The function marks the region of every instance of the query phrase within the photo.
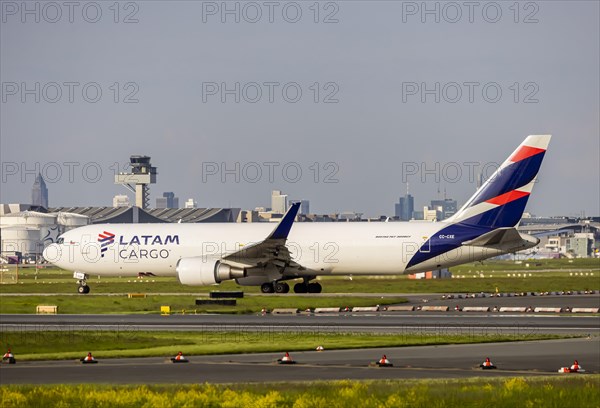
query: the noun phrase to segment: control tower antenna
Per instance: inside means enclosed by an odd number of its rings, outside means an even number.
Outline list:
[[[149,184],[155,184],[157,172],[156,167],[152,167],[150,161],[150,157],[141,155],[132,155],[130,158],[131,173],[121,172],[115,176],[115,184],[120,184],[122,185],[135,194],[135,206],[145,209],[148,208],[150,199],[149,194]]]

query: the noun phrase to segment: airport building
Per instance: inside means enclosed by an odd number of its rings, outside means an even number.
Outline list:
[[[115,195],[113,198],[113,207],[127,207],[131,206],[129,198],[127,195]]]
[[[54,242],[59,235],[71,229],[90,224],[89,217],[79,214],[68,212],[60,212],[48,213],[44,208],[39,211],[34,211],[39,207],[17,204],[0,204],[0,262],[12,263],[19,259],[23,259],[35,261],[40,257],[43,250],[49,244]]]
[[[245,223],[261,222],[262,220],[259,215],[259,212],[255,210],[241,210],[238,215],[236,222],[240,223],[247,222]]]
[[[108,207],[57,207],[48,209],[27,204],[0,204],[0,263],[22,259],[35,259],[39,258],[44,248],[51,243],[61,234],[70,229],[90,224],[109,223],[176,223],[237,222],[240,212],[240,208],[210,208],[170,209],[166,208],[144,209],[132,206]]]
[[[540,243],[536,247],[529,250],[529,255],[539,258],[551,258],[566,257],[570,258],[591,257],[600,257],[600,222],[589,219],[580,220],[566,217],[546,217],[540,218],[532,217],[522,218],[517,230],[535,236],[540,239]]]
[[[570,255],[576,258],[588,257],[592,253],[594,238],[592,233],[576,233],[571,237],[567,238],[565,248],[565,252]]]
[[[197,203],[195,199],[191,198],[190,198],[185,202],[184,207],[184,208],[188,209],[192,209],[197,208]]]
[[[431,200],[431,204],[429,208],[438,211],[440,214],[441,218],[438,218],[438,220],[442,220],[448,218],[453,215],[457,212],[457,202],[458,201],[446,198],[442,200]]]
[[[335,222],[339,221],[339,214],[309,214],[307,215],[302,217],[300,221],[313,222]]]
[[[240,208],[178,208],[174,209],[164,208],[143,209],[138,207],[131,206],[129,207],[64,207],[50,208],[49,212],[53,213],[60,212],[67,212],[84,215],[90,218],[90,223],[94,224],[103,223],[160,223],[179,222],[188,223],[211,222],[236,222]]]
[[[427,206],[424,206],[423,213],[423,220],[432,222],[441,220],[442,218],[442,212],[436,208],[432,209]]]

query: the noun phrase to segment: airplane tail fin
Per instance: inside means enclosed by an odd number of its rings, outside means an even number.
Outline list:
[[[527,137],[509,157],[477,191],[456,214],[449,218],[445,222],[459,223],[467,225],[492,229],[513,227],[518,224],[521,218],[549,143],[551,135],[532,135]]]

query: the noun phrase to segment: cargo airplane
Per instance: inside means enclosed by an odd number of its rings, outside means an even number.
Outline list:
[[[290,289],[287,280],[302,279],[293,288],[296,293],[319,293],[323,289],[319,283],[310,281],[321,275],[392,275],[433,270],[480,260],[533,247],[539,243],[538,238],[518,232],[515,227],[520,221],[550,140],[551,135],[534,135],[528,137],[458,211],[448,219],[438,222],[313,223],[294,223],[299,207],[298,203],[293,204],[275,227],[271,223],[131,224],[92,224],[66,232],[44,250],[44,257],[57,266],[73,271],[81,294],[90,292],[86,280],[90,275],[109,276],[177,276],[180,283],[187,285],[212,285],[234,279],[238,284],[260,286],[263,293],[287,293]]]

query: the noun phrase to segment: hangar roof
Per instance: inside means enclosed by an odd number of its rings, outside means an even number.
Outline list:
[[[90,217],[92,224],[105,223],[154,223],[177,222],[187,223],[210,222],[235,222],[240,209],[234,208],[203,208],[181,209],[142,209],[138,207],[57,207],[48,209],[49,213],[62,212],[66,212],[84,215]]]

